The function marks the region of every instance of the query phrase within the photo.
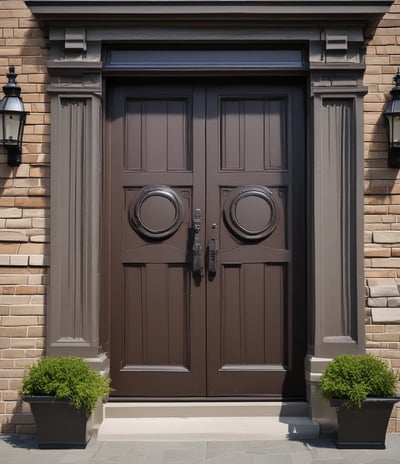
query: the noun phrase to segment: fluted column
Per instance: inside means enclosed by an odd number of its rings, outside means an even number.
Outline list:
[[[101,129],[100,113],[101,107],[100,99],[95,95],[82,95],[54,94],[52,98],[51,179],[51,241],[49,309],[48,314],[48,355],[68,354],[94,358],[98,353],[99,321],[99,247],[100,225],[101,159],[100,139]]]

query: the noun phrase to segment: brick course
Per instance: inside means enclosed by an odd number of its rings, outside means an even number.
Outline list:
[[[17,394],[25,368],[44,353],[45,315],[45,299],[47,278],[49,183],[49,140],[50,104],[45,91],[48,80],[46,65],[48,50],[41,30],[22,0],[0,1],[0,71],[0,77],[5,84],[5,73],[8,65],[15,65],[26,109],[30,114],[27,119],[23,149],[23,164],[17,168],[7,167],[5,151],[0,147],[0,432],[32,432],[33,426],[28,407],[19,400]],[[400,63],[400,0],[396,0],[390,11],[381,22],[367,48],[365,60],[367,67],[364,81],[370,90],[365,99],[365,237],[366,335],[368,351],[386,360],[393,368],[400,369],[400,177],[398,171],[387,167],[387,148],[382,116],[383,107],[393,85],[392,79]],[[396,406],[388,430],[400,432],[400,405]]]
[[[44,298],[47,282],[47,268],[43,267],[47,262],[48,223],[49,147],[49,99],[45,92],[45,86],[47,82],[46,65],[48,51],[41,31],[22,0],[0,1],[0,70],[1,86],[6,83],[7,66],[16,65],[17,83],[21,86],[25,109],[29,111],[24,136],[22,163],[18,168],[11,168],[6,163],[6,152],[0,147],[0,432],[11,432],[28,433],[34,430],[33,421],[27,406],[19,399],[18,394],[25,368],[44,354],[45,314]]]
[[[370,87],[365,99],[365,227],[368,232],[365,237],[366,315],[366,343],[368,352],[383,358],[395,369],[400,369],[400,300],[398,296],[400,280],[400,195],[400,179],[398,169],[387,168],[387,154],[386,135],[382,113],[386,99],[390,96],[390,91],[393,86],[393,77],[397,71],[400,60],[400,1],[396,0],[389,13],[383,18],[367,48],[366,61],[367,66],[365,83]],[[389,431],[400,432],[400,409],[398,405],[394,410],[389,426]]]

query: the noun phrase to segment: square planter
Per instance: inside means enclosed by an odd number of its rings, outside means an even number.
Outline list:
[[[84,409],[78,410],[72,406],[69,401],[56,399],[50,396],[23,396],[23,400],[30,403],[32,413],[34,417],[37,430],[39,448],[44,449],[52,449],[85,448],[90,438],[92,431],[92,421],[86,417]]]
[[[386,432],[388,424],[394,404],[400,400],[400,398],[393,397],[391,398],[367,398],[364,402],[361,408],[355,407],[348,408],[344,404],[346,400],[340,399],[333,399],[330,401],[331,405],[336,408],[338,421],[337,440],[336,444],[338,448],[346,449],[385,449],[385,442]]]

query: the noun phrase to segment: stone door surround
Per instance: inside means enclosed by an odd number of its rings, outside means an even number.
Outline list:
[[[107,258],[101,263],[101,215],[102,195],[107,195],[108,185],[102,182],[103,156],[103,145],[107,140],[102,119],[107,99],[106,80],[119,76],[129,77],[131,83],[139,76],[216,75],[302,76],[307,83],[306,104],[308,117],[307,168],[308,242],[307,247],[308,355],[305,374],[311,382],[318,376],[323,360],[341,352],[358,353],[364,350],[363,236],[363,99],[366,89],[363,85],[365,43],[379,20],[388,10],[392,2],[388,0],[315,0],[193,1],[114,1],[26,0],[27,4],[48,32],[50,51],[48,69],[50,76],[51,116],[51,250],[47,343],[48,355],[66,354],[79,355],[89,359],[100,369],[106,368],[108,345],[107,324],[102,323],[110,316],[100,308],[101,275],[107,266]],[[137,58],[118,63],[111,56],[120,50],[146,50],[224,50],[244,50],[248,49],[301,51],[304,58],[299,65],[286,66],[279,62],[262,61],[255,66],[233,60],[220,67],[206,59],[200,67],[188,61],[183,66],[172,60],[166,64],[155,58],[140,65]]]

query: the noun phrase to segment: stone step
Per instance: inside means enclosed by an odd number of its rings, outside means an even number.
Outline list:
[[[308,417],[308,403],[249,402],[231,403],[224,402],[190,403],[107,403],[104,407],[104,419],[98,430],[98,441],[235,441],[305,439],[317,438],[319,434],[319,426]]]
[[[109,402],[104,405],[104,418],[129,418],[170,417],[243,417],[288,416],[309,416],[309,404],[305,402],[150,402],[146,403],[142,402]]]

